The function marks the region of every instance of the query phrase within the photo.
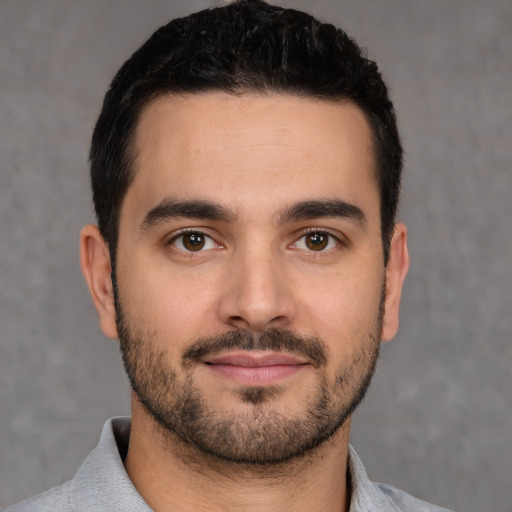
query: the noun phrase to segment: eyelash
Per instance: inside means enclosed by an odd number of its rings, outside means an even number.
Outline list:
[[[309,253],[320,256],[330,252],[341,246],[347,246],[348,242],[324,229],[314,228],[309,228],[301,234],[292,244],[288,245],[289,249],[302,250]],[[182,255],[193,258],[195,254],[199,254],[215,248],[223,248],[222,244],[220,244],[212,237],[204,231],[197,229],[187,229],[181,231],[173,236],[165,245],[171,247]],[[327,237],[326,247],[321,247],[317,250],[310,248],[301,248],[296,246],[303,240],[306,245],[306,236],[317,235],[321,237]],[[184,245],[183,238],[187,235],[197,235],[203,238],[204,242],[203,246],[199,247],[197,251],[187,249]],[[204,248],[204,244],[213,243],[218,247],[210,247]],[[181,243],[182,247],[180,248],[175,245],[179,239],[182,239]],[[333,242],[337,245],[334,247],[329,247]],[[322,243],[320,238],[320,244]]]
[[[307,236],[318,235],[328,237],[327,245],[332,244],[333,241],[336,245],[335,247],[326,248],[316,251],[310,248],[309,250],[305,249],[306,251],[319,256],[330,252],[338,247],[343,246],[347,246],[348,244],[346,241],[328,231],[324,229],[316,228],[309,228],[288,247],[296,246],[301,240],[305,240]]]
[[[174,235],[165,245],[172,247],[176,250],[183,254],[190,255],[203,252],[210,249],[204,249],[201,247],[198,251],[188,250],[184,247],[185,248],[178,248],[175,244],[178,240],[182,239],[181,245],[185,245],[184,244],[183,240],[186,235],[197,235],[205,239],[205,243],[212,242],[220,248],[224,247],[213,239],[214,238],[209,235],[205,232],[198,229],[185,229]]]

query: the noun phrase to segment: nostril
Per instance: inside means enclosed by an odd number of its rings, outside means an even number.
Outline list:
[[[283,315],[281,315],[273,318],[269,323],[271,325],[278,324],[282,324],[286,322],[287,321],[287,317]]]
[[[248,328],[250,327],[249,323],[245,318],[244,320],[243,316],[234,315],[229,317],[229,323],[234,326],[238,328]]]

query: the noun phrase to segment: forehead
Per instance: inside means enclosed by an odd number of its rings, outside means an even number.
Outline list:
[[[288,95],[233,95],[218,92],[180,96],[168,95],[160,97],[150,103],[141,114],[134,138],[134,178],[125,198],[126,202],[140,204],[141,209],[153,207],[166,196],[229,202],[232,209],[244,208],[257,201],[263,206],[280,208],[285,200],[309,200],[311,196],[327,198],[341,194],[349,201],[363,195],[365,201],[379,202],[370,126],[364,113],[353,103],[315,100]]]

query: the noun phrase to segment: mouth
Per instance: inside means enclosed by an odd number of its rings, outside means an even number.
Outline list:
[[[263,351],[238,351],[234,352],[207,357],[203,361],[205,367],[219,377],[233,381],[238,384],[246,386],[262,386],[275,384],[306,369],[310,364],[302,358],[288,354]]]

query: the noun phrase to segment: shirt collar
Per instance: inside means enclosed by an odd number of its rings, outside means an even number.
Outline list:
[[[149,507],[137,491],[125,470],[123,460],[127,450],[130,433],[131,421],[129,417],[114,417],[105,423],[98,445],[88,456],[78,471],[71,483],[72,489],[71,495],[77,509],[104,510],[110,512],[124,512],[128,510],[135,512],[152,512]],[[349,445],[348,456],[348,466],[351,501],[349,512],[363,512],[369,510],[377,503],[381,504],[380,512],[385,512],[389,509],[382,501],[382,496],[375,484],[369,480],[363,465],[360,459],[353,448]]]
[[[110,512],[126,512],[127,510],[135,512],[152,512],[149,507],[138,493],[125,470],[121,454],[125,455],[129,439],[131,422],[129,417],[119,417],[108,420],[105,424],[98,445],[85,460],[71,483],[72,488],[70,494],[74,503],[71,503],[73,510],[102,510]]]

